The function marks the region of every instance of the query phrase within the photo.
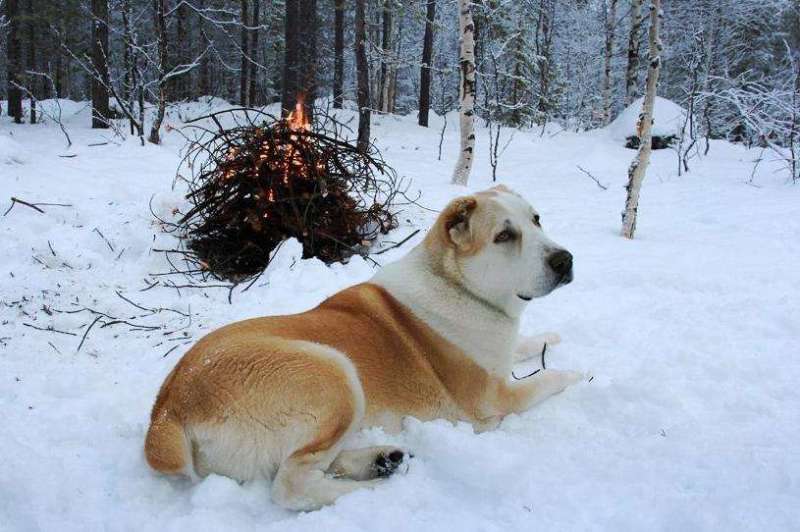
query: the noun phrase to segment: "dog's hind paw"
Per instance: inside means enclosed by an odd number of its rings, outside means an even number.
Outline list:
[[[409,457],[408,453],[400,449],[395,449],[383,452],[378,454],[373,465],[374,472],[377,478],[385,478],[391,476],[399,470],[405,465],[404,470],[407,470],[407,464],[405,464],[406,457]]]

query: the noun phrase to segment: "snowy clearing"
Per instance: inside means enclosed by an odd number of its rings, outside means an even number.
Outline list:
[[[64,116],[74,144],[70,150],[56,125],[17,126],[0,117],[0,204],[5,212],[12,196],[33,203],[69,204],[43,207],[44,214],[19,203],[0,220],[0,411],[3,415],[0,450],[6,465],[0,480],[0,530],[377,530],[800,530],[800,362],[800,191],[765,161],[749,186],[754,151],[719,141],[680,178],[673,150],[655,151],[642,194],[636,240],[618,237],[627,167],[636,152],[622,148],[607,130],[579,134],[557,130],[516,132],[500,163],[498,178],[536,205],[548,234],[575,254],[575,282],[532,304],[522,323],[525,334],[558,331],[564,342],[548,352],[548,366],[592,372],[594,380],[571,389],[523,415],[508,417],[498,430],[476,435],[469,425],[409,420],[403,433],[392,437],[374,429],[359,436],[365,442],[400,444],[415,453],[408,474],[397,475],[375,490],[356,492],[317,512],[295,515],[272,504],[266,481],[244,485],[214,475],[195,485],[158,476],[147,467],[141,451],[152,402],[165,375],[189,346],[208,330],[245,317],[303,311],[346,286],[369,279],[375,267],[361,257],[331,268],[317,261],[300,261],[297,243],[285,245],[265,275],[248,291],[219,289],[179,289],[162,286],[169,266],[159,249],[177,245],[154,221],[149,204],[162,217],[185,205],[180,189],[170,190],[184,140],[177,132],[164,133],[164,145],[140,147],[133,137],[121,143],[110,132],[90,130],[87,106],[65,101]],[[448,184],[457,150],[456,118],[451,115],[440,162],[436,159],[441,119],[435,118],[430,129],[416,127],[415,117],[374,116],[373,133],[387,161],[423,193],[419,203],[434,211],[465,190]],[[385,244],[431,225],[436,212],[410,206]],[[476,164],[469,190],[490,186],[486,130],[479,126]],[[133,330],[124,324],[86,331],[96,317],[82,307],[156,328]],[[166,122],[174,126],[207,110],[196,104],[173,109]],[[422,236],[421,232],[405,245],[374,258],[383,264],[404,255]],[[592,173],[608,190],[596,186],[576,165]],[[538,360],[518,369],[536,369]]]

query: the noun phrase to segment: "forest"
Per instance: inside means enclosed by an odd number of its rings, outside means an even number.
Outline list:
[[[588,530],[800,531],[800,313],[800,0],[0,0],[0,457],[0,531],[182,530],[364,532]],[[327,444],[294,442],[271,454],[262,443],[299,420],[312,429],[323,416]],[[431,407],[363,421],[373,398]],[[247,372],[291,344],[300,351],[264,379]],[[546,393],[511,411],[498,390],[539,386]],[[344,401],[327,400],[378,369],[389,377]],[[331,363],[324,382],[306,364],[323,347]],[[254,430],[220,438],[215,426],[232,421]],[[230,367],[231,387],[203,377]],[[229,469],[207,467],[213,454],[228,458]],[[244,324],[263,320],[281,324],[262,330]],[[255,415],[279,403],[274,419]],[[242,342],[215,343],[219,332]],[[194,404],[202,416],[177,414]],[[275,472],[291,461],[294,476]],[[404,379],[425,370],[429,380]],[[286,330],[288,340],[267,345]]]
[[[442,115],[459,107],[459,6],[455,0],[404,1],[400,0],[315,1],[115,0],[3,0],[0,83],[8,101],[6,113],[19,121],[36,122],[36,101],[53,97],[93,101],[93,127],[109,127],[111,118],[126,118],[133,133],[157,143],[165,106],[212,95],[242,106],[259,106],[281,101],[284,109],[292,109],[300,91],[312,107],[319,97],[334,107],[353,105],[363,111],[362,122],[372,113],[417,114],[419,125],[427,125],[430,112]],[[482,121],[502,127],[535,127],[552,121],[577,131],[604,126],[642,93],[647,62],[648,3],[641,0],[480,0],[468,3],[474,25],[475,114]],[[789,159],[796,160],[800,77],[800,6],[796,0],[664,0],[661,36],[664,47],[658,94],[690,109],[692,137],[720,139],[775,149]],[[152,122],[143,110],[156,109]]]

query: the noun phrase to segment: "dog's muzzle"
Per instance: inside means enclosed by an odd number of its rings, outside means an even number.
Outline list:
[[[570,283],[573,279],[573,257],[571,253],[562,249],[554,252],[548,257],[547,262],[549,266],[555,273],[559,280],[559,285]]]

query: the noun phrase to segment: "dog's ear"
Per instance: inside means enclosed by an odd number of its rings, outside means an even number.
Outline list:
[[[445,209],[441,215],[444,221],[444,228],[448,240],[453,243],[456,247],[461,248],[467,247],[471,242],[470,219],[477,205],[477,199],[473,196],[458,197],[450,203]]]

